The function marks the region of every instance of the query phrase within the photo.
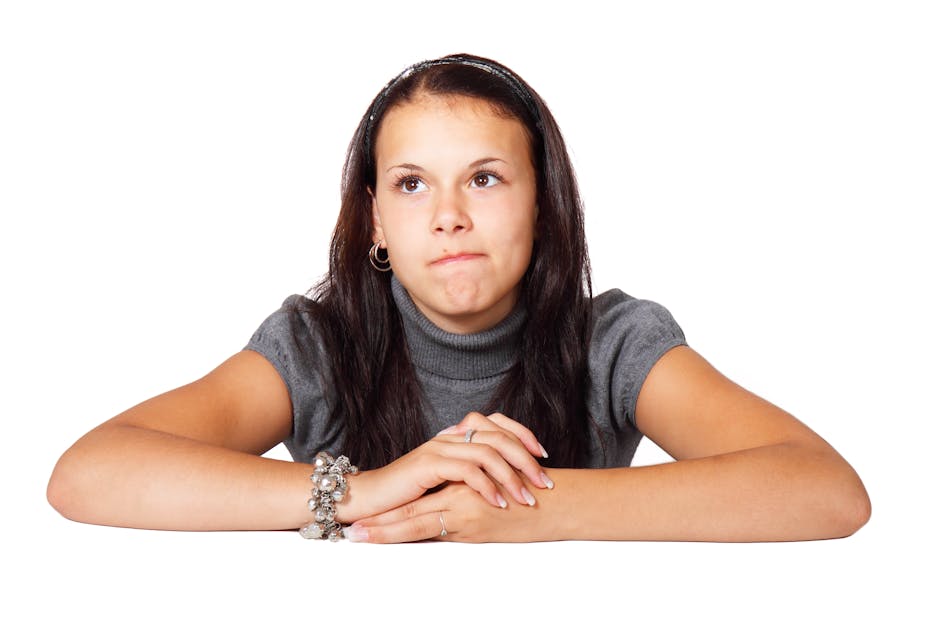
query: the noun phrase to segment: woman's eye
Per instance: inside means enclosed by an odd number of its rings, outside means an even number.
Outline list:
[[[420,192],[425,190],[426,188],[425,184],[420,179],[413,177],[407,177],[398,182],[398,188],[403,192],[409,194]]]
[[[491,187],[500,181],[494,174],[488,173],[479,173],[474,176],[473,181],[473,185],[476,187]]]

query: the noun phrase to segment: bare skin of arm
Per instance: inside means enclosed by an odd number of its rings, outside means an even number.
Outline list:
[[[727,379],[691,348],[680,346],[668,351],[652,369],[640,393],[636,413],[638,428],[678,461],[646,467],[602,469],[552,469],[555,489],[541,493],[539,506],[529,509],[512,506],[503,511],[490,511],[479,507],[479,498],[456,484],[395,510],[358,522],[352,535],[371,542],[398,542],[439,536],[442,511],[451,541],[530,541],[567,539],[713,541],[743,542],[823,539],[850,536],[869,520],[871,506],[866,490],[855,471],[829,444],[793,416]]]
[[[86,434],[61,456],[47,487],[49,502],[66,517],[79,521],[105,525],[182,530],[291,528],[300,526],[308,516],[302,497],[309,488],[309,466],[258,457],[288,435],[291,428],[291,405],[287,390],[275,369],[260,355],[246,350],[232,357],[202,379],[155,397],[125,411]]]
[[[305,502],[311,493],[311,465],[259,457],[291,434],[293,412],[287,387],[274,367],[260,354],[246,350],[233,356],[203,378],[134,406],[87,433],[62,455],[53,472],[46,493],[51,504],[66,518],[95,524],[155,529],[203,530],[297,529],[312,518]],[[523,446],[517,439],[491,438],[492,446],[459,447],[460,435],[441,435],[382,469],[349,475],[350,495],[337,507],[337,520],[344,522],[379,513],[419,497],[424,491],[446,481],[461,481],[478,489],[493,509],[501,509],[504,492],[518,503],[527,503],[519,468],[531,479],[529,486],[545,486],[533,454],[538,445]],[[504,481],[502,493],[495,483]]]

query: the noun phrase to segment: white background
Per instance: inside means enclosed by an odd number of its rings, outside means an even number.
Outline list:
[[[767,624],[936,623],[935,452],[937,430],[937,213],[940,208],[940,51],[936,5],[929,2],[448,3],[444,2],[60,2],[23,1],[0,4],[0,262],[4,348],[2,362],[4,571],[9,577],[0,614],[26,612],[13,625],[88,618],[90,624],[294,623],[351,625],[403,615],[433,626],[478,621]],[[466,546],[432,544],[386,547],[304,542],[292,533],[165,533],[90,527],[65,521],[45,503],[44,486],[59,454],[91,427],[141,400],[197,378],[241,348],[261,321],[290,293],[303,293],[326,268],[326,245],[337,213],[340,169],[346,144],[371,99],[387,80],[413,61],[464,51],[496,58],[521,74],[548,101],[566,136],[582,185],[596,293],[612,287],[667,305],[684,329],[691,345],[733,379],[798,416],[831,442],[859,470],[875,510],[870,523],[849,540],[792,544],[584,543]],[[644,442],[637,463],[662,462],[663,452]]]

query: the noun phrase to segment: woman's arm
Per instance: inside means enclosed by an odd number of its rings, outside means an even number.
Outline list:
[[[46,493],[51,504],[63,515],[77,521],[106,525],[173,530],[237,530],[298,528],[313,518],[306,505],[311,489],[311,465],[259,457],[291,433],[292,407],[288,389],[274,367],[261,355],[248,349],[233,356],[204,378],[143,402],[89,432],[62,455],[53,472]],[[539,449],[530,443],[527,448],[517,439],[487,435],[489,444],[466,448],[460,435],[440,435],[388,466],[349,477],[349,494],[337,507],[337,519],[344,522],[381,512],[410,501],[446,481],[461,481],[475,488],[496,510],[506,503],[495,483],[500,483],[512,500],[527,504],[531,498],[514,469],[522,469],[536,487],[544,487],[542,471],[532,455]]]
[[[532,510],[513,506],[504,511],[490,512],[478,508],[478,498],[456,485],[401,509],[362,521],[360,537],[372,541],[404,541],[438,535],[440,523],[435,511],[444,511],[449,540],[480,541],[508,541],[578,539],[635,540],[766,541],[821,539],[848,536],[863,526],[870,516],[869,497],[857,474],[833,448],[794,417],[725,378],[692,349],[680,345],[666,353],[649,373],[637,401],[638,428],[679,461],[646,467],[595,470],[553,469],[554,490],[541,493],[539,505]],[[408,520],[420,520],[423,526],[409,525]]]
[[[674,463],[636,469],[622,481],[624,490],[641,489],[648,500],[649,511],[672,512],[676,515],[638,517],[636,524],[643,534],[672,539],[736,541],[816,539],[847,536],[858,530],[870,518],[870,500],[857,473],[828,443],[793,416],[729,380],[691,348],[682,345],[667,352],[651,370],[637,400],[636,419],[638,428],[678,461]]]
[[[46,494],[51,504],[66,517],[88,523],[145,528],[189,530],[299,528],[309,516],[304,505],[304,494],[309,491],[310,466],[258,457],[289,435],[291,427],[291,403],[285,386],[274,368],[260,354],[247,350],[234,355],[202,379],[147,400],[90,431],[63,454],[53,472]]]

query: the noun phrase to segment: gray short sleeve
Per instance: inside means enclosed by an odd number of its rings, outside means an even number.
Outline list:
[[[594,299],[594,327],[589,358],[593,390],[595,394],[594,402],[600,404],[598,413],[609,416],[613,431],[636,428],[635,413],[637,398],[649,372],[662,355],[673,347],[687,344],[683,332],[668,310],[655,302],[634,298],[617,289],[605,292]]]
[[[651,368],[666,351],[686,342],[682,331],[667,309],[654,302],[634,298],[618,290],[612,290],[593,298],[593,329],[589,352],[590,388],[587,392],[588,410],[598,429],[592,430],[592,442],[588,462],[589,467],[627,466],[641,437],[635,425],[635,407],[640,390]],[[337,453],[342,446],[344,437],[343,425],[331,422],[332,407],[335,402],[329,367],[319,325],[311,311],[313,303],[303,296],[292,295],[262,323],[244,348],[262,354],[280,374],[289,392],[293,411],[293,430],[285,444],[295,460],[309,462],[318,451],[327,450]],[[471,390],[469,381],[446,393],[464,404],[480,401],[474,395],[479,382]],[[486,397],[497,381],[485,381]],[[420,368],[418,372],[423,385],[428,386]],[[432,421],[428,425],[437,429],[440,425]]]
[[[271,363],[281,376],[289,392],[293,414],[293,427],[291,435],[284,443],[295,460],[309,462],[319,450],[336,450],[341,444],[342,436],[340,427],[331,424],[329,419],[331,411],[329,395],[325,393],[329,388],[328,360],[324,359],[325,351],[318,325],[306,307],[308,299],[299,295],[293,295],[285,299],[280,309],[268,316],[252,336],[245,348],[259,353]]]

